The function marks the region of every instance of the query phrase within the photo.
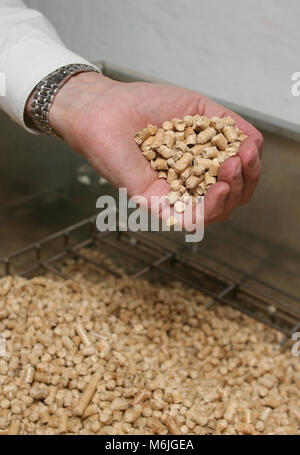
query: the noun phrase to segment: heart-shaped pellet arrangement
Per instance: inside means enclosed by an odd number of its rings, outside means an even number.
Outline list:
[[[195,206],[199,200],[206,192],[208,188],[216,182],[220,164],[228,158],[237,154],[241,143],[248,136],[239,129],[232,117],[215,117],[209,118],[198,114],[193,116],[189,115],[184,116],[183,119],[175,118],[170,121],[165,121],[160,128],[150,125],[136,133],[134,140],[141,148],[143,154],[151,163],[151,167],[158,172],[158,177],[166,179],[172,190],[167,197],[177,212],[182,213],[187,203],[191,203]]]

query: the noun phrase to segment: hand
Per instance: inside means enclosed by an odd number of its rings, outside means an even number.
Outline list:
[[[69,145],[74,150],[85,157],[100,175],[117,187],[126,187],[130,196],[141,195],[149,200],[151,195],[163,196],[169,192],[170,188],[166,180],[157,178],[157,174],[150,166],[133,140],[135,133],[149,123],[160,126],[164,120],[196,114],[221,117],[229,115],[235,120],[240,129],[249,136],[241,145],[238,155],[230,158],[223,162],[219,171],[218,182],[207,191],[204,202],[205,226],[215,221],[226,221],[237,204],[244,204],[250,200],[258,181],[261,170],[260,160],[263,146],[263,137],[253,126],[231,111],[196,92],[173,86],[144,83],[120,83],[93,72],[74,75],[61,89],[57,95],[50,111],[50,122],[54,129]]]

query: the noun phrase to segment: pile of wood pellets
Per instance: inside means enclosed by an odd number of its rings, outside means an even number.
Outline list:
[[[187,289],[178,281],[167,285],[151,284],[144,280],[134,280],[122,272],[119,278],[82,260],[67,259],[60,269],[72,279],[66,280],[50,274],[30,279],[10,276],[0,279],[0,434],[100,434],[111,435],[136,434],[157,435],[176,434],[300,434],[300,363],[298,357],[293,357],[288,347],[285,351],[277,349],[281,334],[228,307],[218,305],[208,310],[204,308],[209,299],[195,289]],[[95,251],[87,250],[84,254],[114,270],[119,270],[106,258]]]
[[[172,188],[167,197],[177,213],[182,213],[185,209],[186,204],[191,203],[195,206],[199,201],[199,197],[203,196],[209,187],[216,183],[220,164],[228,158],[237,154],[241,143],[248,136],[239,129],[232,117],[209,117],[197,115],[186,115],[183,119],[175,118],[162,124],[162,129],[150,124],[135,134],[134,140],[140,147],[145,158],[151,162],[151,167],[158,172],[158,178],[165,178]]]

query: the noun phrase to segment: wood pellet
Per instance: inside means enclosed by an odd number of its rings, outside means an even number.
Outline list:
[[[197,114],[193,116],[187,115],[183,119],[175,118],[170,121],[164,121],[161,128],[150,124],[136,133],[134,140],[140,147],[145,158],[150,161],[151,167],[158,172],[158,178],[166,179],[172,188],[167,197],[178,213],[184,212],[186,204],[197,205],[200,199],[213,184],[217,182],[219,168],[222,162],[238,153],[241,142],[248,137],[241,131],[231,117],[215,117],[209,118]]]
[[[165,285],[132,279],[97,251],[87,250],[83,253],[94,260],[103,262],[122,275],[118,278],[82,260],[67,259],[60,270],[73,280],[65,280],[49,273],[44,276],[27,279],[15,276],[2,278],[0,282],[0,332],[5,339],[6,353],[0,357],[0,434],[103,434],[107,435],[228,434],[300,434],[300,363],[298,357],[293,357],[288,346],[283,350],[276,349],[281,335],[274,330],[226,306],[217,305],[209,310],[204,307],[211,300],[197,290],[185,287],[177,281]],[[165,124],[166,131],[172,131],[172,126]],[[176,128],[183,129],[180,121]]]

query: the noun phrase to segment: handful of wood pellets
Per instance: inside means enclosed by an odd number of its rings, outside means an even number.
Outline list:
[[[210,186],[216,183],[220,164],[228,158],[237,154],[241,143],[248,136],[239,129],[232,117],[214,117],[210,118],[197,114],[193,116],[187,114],[183,119],[175,118],[170,121],[165,121],[160,128],[151,124],[136,133],[134,140],[141,148],[143,154],[151,163],[151,167],[158,172],[158,177],[166,179],[172,190],[167,196],[171,205],[174,205],[175,211],[183,213],[186,203],[192,203],[194,207]]]

